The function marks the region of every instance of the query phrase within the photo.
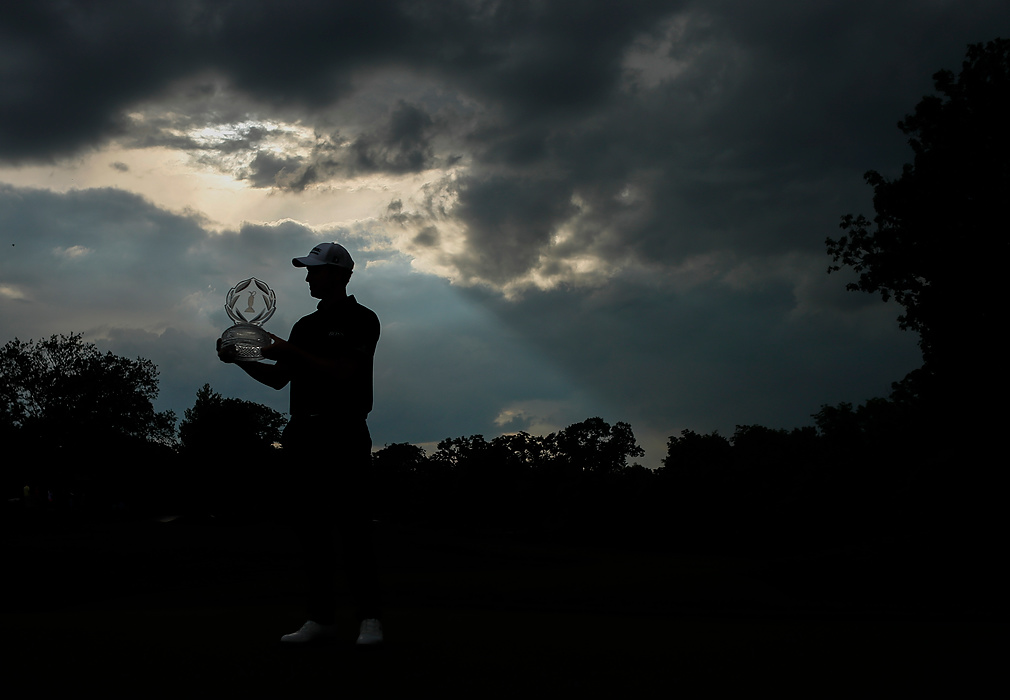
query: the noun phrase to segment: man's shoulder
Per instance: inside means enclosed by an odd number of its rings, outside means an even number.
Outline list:
[[[295,327],[301,326],[308,327],[336,325],[343,326],[351,325],[363,328],[379,329],[379,320],[374,311],[362,305],[352,296],[348,296],[342,303],[335,305],[322,307],[310,314],[304,316],[295,323]]]
[[[377,326],[379,322],[378,317],[375,312],[359,303],[353,295],[348,297],[348,307],[351,313],[353,313],[363,320],[374,322]]]

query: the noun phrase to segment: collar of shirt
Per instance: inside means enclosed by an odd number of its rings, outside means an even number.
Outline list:
[[[353,295],[347,295],[349,296],[324,299],[320,300],[317,305],[316,309],[325,311],[337,309],[346,304],[357,303]]]

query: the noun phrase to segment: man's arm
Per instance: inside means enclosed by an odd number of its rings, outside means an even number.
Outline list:
[[[288,383],[290,378],[287,372],[279,365],[275,364],[271,365],[258,362],[241,362],[236,364],[251,377],[264,384],[274,389],[279,390],[285,387]]]
[[[332,377],[337,373],[352,373],[363,370],[367,366],[368,356],[364,351],[338,358],[322,357],[309,353],[277,336],[270,334],[273,343],[262,350],[264,358],[277,360],[279,364],[272,367],[282,367],[290,379],[289,374],[324,374]]]

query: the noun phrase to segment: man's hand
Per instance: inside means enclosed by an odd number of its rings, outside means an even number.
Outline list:
[[[222,348],[220,338],[217,343],[217,350],[219,358],[222,362],[235,364],[241,369],[259,382],[278,390],[286,386],[290,379],[289,373],[280,365],[267,363],[247,361],[238,362],[236,346],[229,346]],[[269,333],[273,342],[269,346],[263,349],[264,356],[274,359],[286,349],[293,351],[295,347]]]
[[[222,348],[222,343],[219,337],[216,344],[217,353],[219,358],[222,362],[231,364],[236,362],[236,347],[232,345]]]

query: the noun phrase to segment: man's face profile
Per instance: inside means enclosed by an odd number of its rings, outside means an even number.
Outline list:
[[[347,276],[342,269],[330,265],[306,266],[306,281],[309,286],[310,297],[323,299],[331,296],[335,293],[340,293],[347,284]]]

